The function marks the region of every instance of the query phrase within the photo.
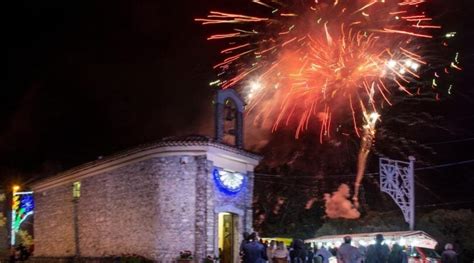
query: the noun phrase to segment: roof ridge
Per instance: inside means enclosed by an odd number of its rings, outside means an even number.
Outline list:
[[[140,152],[157,148],[173,146],[210,146],[236,153],[255,159],[261,159],[261,156],[255,153],[229,145],[216,142],[212,137],[201,135],[196,135],[177,136],[168,136],[156,141],[145,143],[116,152],[104,157],[84,163],[54,174],[45,178],[41,179],[41,181],[50,177],[54,177],[77,172],[85,170],[123,158]]]

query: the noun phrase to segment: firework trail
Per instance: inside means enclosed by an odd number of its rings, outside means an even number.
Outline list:
[[[249,0],[253,7],[244,14],[232,12],[211,11],[207,17],[194,19],[204,25],[215,25],[220,31],[207,39],[225,41],[226,46],[219,52],[226,57],[214,67],[220,78],[210,84],[223,89],[236,88],[248,101],[247,112],[253,114],[255,122],[270,123],[273,131],[286,126],[294,128],[296,138],[312,127],[318,126],[320,142],[331,137],[331,132],[340,120],[351,117],[355,134],[362,138],[356,185],[360,185],[367,158],[375,132],[375,120],[372,127],[367,128],[362,116],[368,112],[377,113],[386,105],[392,105],[391,97],[403,93],[410,97],[419,94],[423,76],[433,76],[432,90],[438,100],[440,87],[438,77],[460,69],[457,53],[454,61],[436,72],[430,72],[439,60],[436,56],[431,56],[433,43],[442,43],[438,46],[447,46],[447,42],[440,40],[434,35],[441,32],[441,26],[434,23],[427,10],[431,0],[280,0]],[[444,38],[452,38],[456,32],[448,32]]]
[[[410,96],[415,95],[418,89],[416,85],[421,75],[421,68],[432,62],[423,57],[428,42],[432,42],[433,34],[442,27],[432,23],[432,18],[428,17],[425,9],[430,0],[332,0],[290,1],[286,2],[253,0],[255,7],[251,12],[261,15],[247,15],[213,11],[205,18],[194,19],[205,25],[225,24],[229,31],[209,36],[208,39],[226,41],[228,46],[220,51],[226,58],[214,66],[220,78],[211,84],[224,88],[236,88],[247,98],[249,111],[258,111],[259,120],[272,121],[273,132],[282,126],[296,126],[295,136],[308,129],[311,120],[319,121],[321,139],[331,136],[331,123],[346,112],[353,117],[354,132],[359,136],[362,108],[368,108],[375,113],[384,104],[391,105],[390,97],[395,92],[394,87]],[[457,62],[452,64],[449,70],[458,68]]]
[[[376,131],[375,126],[377,121],[379,117],[379,114],[375,112],[369,113],[364,112],[365,125],[363,127],[363,135],[361,139],[360,150],[359,149],[357,168],[356,180],[355,182],[353,199],[355,207],[358,208],[359,204],[358,200],[360,187],[364,174],[368,155],[372,146],[372,143],[375,137],[375,133]]]

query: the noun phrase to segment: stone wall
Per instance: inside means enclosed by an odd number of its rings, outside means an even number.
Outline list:
[[[86,257],[117,255],[131,253],[152,256],[154,246],[152,242],[156,228],[158,207],[150,205],[155,199],[156,193],[160,183],[157,179],[156,169],[159,169],[153,159],[136,163],[85,179],[81,181],[81,195],[78,201],[79,243],[80,255]]]
[[[209,214],[207,208],[207,204],[209,188],[208,183],[208,176],[209,172],[207,159],[204,159],[199,168],[196,175],[196,190],[195,217],[195,245],[193,249],[195,254],[195,258],[204,258],[209,254],[206,249],[206,245],[209,241],[206,230],[208,226],[206,225]]]
[[[217,220],[214,208],[215,185],[213,181],[213,177],[212,173],[213,167],[213,161],[207,161],[206,177],[205,186],[206,190],[205,192],[206,196],[206,200],[205,213],[206,214],[205,221],[206,243],[205,252],[205,256],[210,255],[217,256],[218,252],[216,249],[217,244],[214,237],[217,230],[216,220]]]
[[[245,231],[249,233],[253,232],[253,204],[254,184],[254,172],[252,171],[247,173],[248,182],[247,183],[247,187],[246,191],[247,191],[245,198],[245,217],[244,221]]]
[[[181,250],[195,250],[196,226],[202,226],[195,219],[197,178],[204,177],[199,174],[207,170],[205,156],[174,156],[154,158],[134,163],[111,171],[86,178],[81,181],[81,196],[77,202],[80,257],[103,257],[112,255],[137,254],[163,262],[170,262],[178,256]],[[73,218],[72,185],[65,185],[35,193],[36,202],[35,235],[36,242],[35,256],[45,257],[58,256],[71,256],[75,253]]]
[[[243,188],[239,193],[232,195],[225,194],[216,187],[213,175],[214,163],[207,159],[206,155],[177,155],[173,156],[153,157],[117,167],[81,180],[81,197],[74,199],[72,193],[73,188],[71,180],[66,184],[35,192],[36,209],[35,214],[35,258],[41,262],[61,257],[65,260],[76,259],[109,258],[129,254],[135,254],[160,262],[174,262],[179,255],[179,251],[188,250],[193,251],[197,262],[209,255],[217,255],[217,224],[219,212],[230,212],[237,215],[236,220],[237,232],[235,238],[236,258],[243,231],[251,232],[252,228],[252,216],[251,212],[253,184],[253,173],[247,171],[247,179]]]
[[[47,192],[38,192],[34,194],[35,202],[35,212],[34,214],[35,222],[41,222],[34,225],[35,243],[35,255],[44,256],[52,255],[59,256],[73,256],[75,248],[74,243],[73,212],[72,193],[72,189],[68,184],[48,190]]]
[[[197,189],[196,188],[196,178],[200,177],[199,173],[205,165],[206,161],[206,156],[176,156],[176,157],[166,157],[167,162],[162,164],[161,177],[162,186],[159,190],[155,203],[159,204],[160,208],[158,212],[160,217],[160,222],[155,241],[158,248],[159,260],[168,261],[176,258],[181,250],[195,250],[195,240],[196,220],[195,213]]]

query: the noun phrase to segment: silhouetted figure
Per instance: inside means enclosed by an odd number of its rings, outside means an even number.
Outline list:
[[[359,251],[359,252],[361,255],[360,262],[365,262],[365,260],[367,252],[367,247],[361,244],[361,242],[358,242],[357,247]]]
[[[317,251],[315,255],[316,258],[321,258],[321,262],[324,263],[329,263],[329,258],[333,256],[331,252],[325,247],[325,244],[323,244]]]
[[[261,244],[258,240],[258,233],[254,232],[253,233],[249,235],[249,242],[243,245],[243,262],[246,263],[265,263],[268,259],[266,254],[266,250],[263,244]]]
[[[441,262],[444,263],[457,263],[457,254],[453,249],[453,245],[449,243],[448,242],[445,246],[445,250],[443,252],[441,256]]]
[[[239,252],[240,256],[243,256],[243,246],[250,241],[248,241],[249,237],[249,233],[248,232],[244,232],[243,235],[243,240],[242,240],[240,245]]]
[[[403,249],[399,244],[395,243],[392,247],[392,251],[390,253],[388,260],[389,263],[406,263],[408,262],[408,258],[407,254],[403,251]]]
[[[16,262],[17,254],[17,252],[15,248],[11,247],[10,252],[9,262],[14,263]]]
[[[382,234],[377,234],[376,237],[376,244],[374,245],[370,245],[367,250],[366,263],[387,263],[390,251],[389,247],[385,244],[382,244],[384,238]]]
[[[306,248],[306,262],[309,263],[314,263],[313,261],[314,257],[314,253],[312,248],[311,248],[308,243],[308,246]]]
[[[305,246],[303,240],[299,239],[295,239],[293,243],[293,254],[294,252],[293,262],[291,263],[305,263],[306,255],[306,251]]]
[[[338,263],[358,263],[361,257],[359,250],[355,247],[351,245],[352,238],[349,236],[345,236],[344,238],[344,242],[339,248],[337,252],[337,257]]]

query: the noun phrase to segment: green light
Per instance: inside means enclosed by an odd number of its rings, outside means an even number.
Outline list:
[[[74,182],[73,185],[73,197],[77,199],[78,198],[80,197],[81,193],[81,184],[78,180],[78,182]]]

